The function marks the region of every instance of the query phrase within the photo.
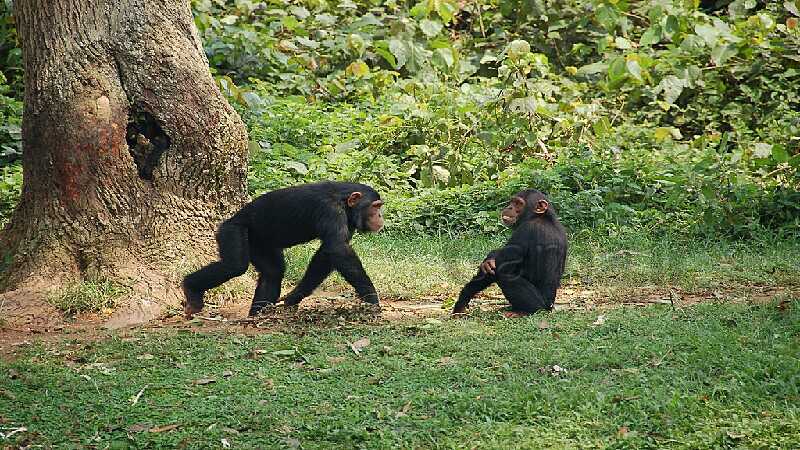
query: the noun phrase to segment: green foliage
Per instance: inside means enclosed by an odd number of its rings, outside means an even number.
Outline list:
[[[48,300],[52,305],[61,310],[66,314],[71,315],[84,312],[98,312],[104,309],[114,308],[119,297],[128,292],[127,288],[111,281],[103,280],[98,281],[86,281],[69,286],[58,292],[51,295]]]
[[[296,183],[328,178],[373,183],[387,196],[391,230],[437,233],[499,230],[495,209],[514,190],[532,185],[549,192],[570,228],[647,229],[699,234],[718,233],[747,237],[769,227],[790,235],[800,234],[800,14],[797,1],[773,2],[736,1],[712,14],[699,9],[696,1],[519,0],[459,2],[444,0],[401,2],[390,0],[304,1],[194,0],[192,4],[205,49],[222,91],[246,118],[251,133],[250,189],[253,194]],[[18,96],[18,72],[3,70],[12,78],[10,90],[0,83],[0,145],[9,160],[18,157],[20,104],[10,97]],[[5,12],[0,28],[8,43],[15,40],[13,21]],[[20,67],[14,50],[6,44],[7,67]]]
[[[18,357],[0,363],[5,378],[0,403],[8,446],[135,448],[217,447],[246,448],[545,448],[798,448],[800,427],[798,338],[800,334],[800,304],[788,300],[780,310],[775,304],[749,305],[722,302],[673,310],[668,306],[593,311],[564,311],[507,321],[496,312],[477,313],[464,320],[413,320],[373,326],[353,323],[353,314],[329,309],[316,313],[333,326],[305,325],[293,318],[286,332],[240,333],[241,326],[221,325],[220,331],[139,329],[120,336],[86,342],[79,340],[23,346]]]
[[[11,213],[16,205],[18,201],[22,187],[22,169],[20,165],[13,165],[9,166],[4,166],[0,167],[0,229],[10,217]]]
[[[0,79],[6,79],[9,86],[12,97],[22,100],[23,91],[23,82],[22,53],[19,47],[15,21],[13,15],[12,0],[0,0]],[[0,94],[7,94],[1,88],[6,81],[0,81]]]
[[[229,51],[255,55],[241,46],[219,44],[251,35],[254,46],[288,54],[284,64],[262,63],[253,68],[229,58],[216,64],[232,76],[225,83],[244,82],[242,90],[261,103],[238,100],[252,131],[252,192],[329,177],[374,183],[389,196],[390,229],[433,232],[497,231],[494,210],[517,188],[533,185],[550,193],[570,227],[643,227],[684,232],[750,235],[766,228],[782,228],[796,234],[800,228],[800,111],[800,57],[800,36],[794,2],[772,3],[758,10],[756,2],[734,2],[727,13],[707,15],[692,2],[609,2],[590,0],[563,0],[555,2],[477,2],[462,5],[445,1],[425,1],[408,6],[392,2],[350,2],[338,10],[323,2],[305,2],[303,7],[249,9],[248,2],[195,2],[211,60]],[[235,15],[235,28],[229,15],[218,24],[207,17],[210,13]],[[364,77],[383,71],[391,76],[379,82]],[[320,38],[320,46],[300,44],[313,35]],[[295,44],[288,53],[278,43],[294,39]],[[317,33],[319,19],[329,24],[324,33]],[[325,87],[336,80],[339,90]]]

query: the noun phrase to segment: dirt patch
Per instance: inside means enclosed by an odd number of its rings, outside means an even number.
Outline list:
[[[310,326],[336,328],[362,324],[377,324],[395,321],[427,319],[441,320],[448,317],[452,294],[445,294],[408,299],[384,298],[379,308],[355,300],[350,292],[317,292],[298,307],[285,307],[281,305],[265,309],[257,318],[245,318],[250,303],[244,301],[228,302],[218,305],[210,304],[192,320],[185,320],[177,309],[168,310],[159,317],[134,328],[123,327],[115,331],[108,330],[107,325],[114,314],[85,314],[67,319],[55,308],[31,293],[14,291],[3,295],[0,305],[0,358],[11,359],[19,347],[36,342],[54,342],[65,338],[87,341],[105,339],[113,334],[121,336],[144,329],[191,329],[198,332],[222,331],[231,333],[254,334],[278,330],[301,330]],[[740,302],[763,303],[779,299],[800,298],[800,287],[753,286],[740,286],[704,291],[686,292],[661,286],[644,286],[626,290],[612,288],[601,290],[574,285],[566,285],[560,289],[555,306],[555,311],[607,309],[622,306],[644,306],[659,304],[680,308],[703,302]],[[472,301],[471,307],[489,311],[506,309],[508,305],[501,293],[495,289],[490,289]]]

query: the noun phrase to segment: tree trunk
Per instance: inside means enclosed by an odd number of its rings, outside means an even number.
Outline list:
[[[42,293],[84,280],[107,279],[129,287],[126,305],[145,310],[142,319],[151,318],[166,305],[178,306],[180,275],[193,265],[201,252],[214,252],[213,235],[215,224],[246,201],[247,136],[243,123],[215,86],[193,20],[188,0],[14,0],[15,14],[21,39],[25,69],[25,92],[23,130],[23,190],[20,203],[0,239],[5,267],[1,282],[4,289],[27,289]]]

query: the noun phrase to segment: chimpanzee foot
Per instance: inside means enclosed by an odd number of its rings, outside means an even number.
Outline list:
[[[379,303],[379,297],[377,293],[371,293],[373,294],[369,294],[362,296],[360,296],[360,299],[364,302],[373,305],[378,305]]]
[[[270,302],[267,300],[261,300],[259,301],[254,301],[252,304],[250,309],[248,313],[248,317],[253,317],[257,315],[263,311],[263,309],[271,306],[275,306],[275,303]]]
[[[193,317],[193,315],[201,311],[203,307],[203,292],[198,292],[189,288],[184,284],[182,284],[182,288],[185,298],[183,305],[185,316],[188,320]]]
[[[289,294],[285,297],[283,298],[283,302],[284,306],[289,306],[287,307],[295,306],[299,305],[303,298]]]
[[[452,316],[465,316],[467,313],[467,307],[462,305],[455,305],[451,313]]]

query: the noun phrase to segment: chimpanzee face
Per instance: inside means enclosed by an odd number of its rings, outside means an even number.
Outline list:
[[[361,192],[352,192],[347,199],[347,205],[354,210],[358,228],[362,231],[367,231],[376,232],[381,230],[384,225],[384,220],[382,214],[382,207],[384,203],[382,200],[375,200],[370,202],[365,198]]]
[[[371,203],[367,208],[365,220],[365,227],[368,231],[377,232],[383,228],[384,224],[384,220],[382,215],[382,211],[383,201],[377,200]]]
[[[537,191],[532,194],[526,195],[529,191],[522,191],[511,198],[510,202],[501,212],[501,219],[505,225],[511,227],[516,226],[523,214],[526,217],[533,217],[540,216],[548,212],[549,202],[545,199],[544,195]],[[525,213],[527,208],[530,212],[526,215]]]
[[[504,224],[509,227],[513,226],[517,223],[519,216],[523,213],[526,203],[524,199],[520,197],[516,196],[512,197],[509,203],[501,212],[501,219]]]

